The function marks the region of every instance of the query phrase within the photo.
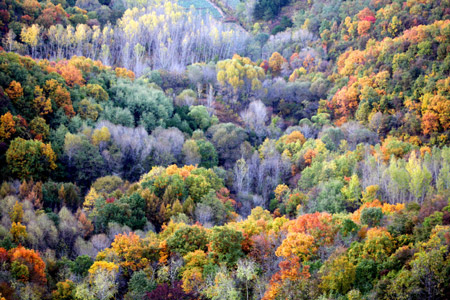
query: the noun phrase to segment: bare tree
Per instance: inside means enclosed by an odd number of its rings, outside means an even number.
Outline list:
[[[257,136],[261,138],[265,133],[265,124],[267,120],[268,116],[266,107],[261,100],[257,100],[250,103],[249,107],[245,110],[241,112],[241,117],[245,124],[248,129],[255,132]]]

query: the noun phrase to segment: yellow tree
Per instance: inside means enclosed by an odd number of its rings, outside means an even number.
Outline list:
[[[13,222],[11,225],[10,233],[13,239],[14,243],[18,244],[24,242],[26,237],[27,237],[26,226],[21,224],[20,222]]]
[[[12,135],[16,132],[15,125],[16,125],[13,117],[11,113],[7,111],[7,113],[1,116],[0,119],[0,140],[6,140],[10,139]]]
[[[276,52],[274,52],[271,56],[269,60],[269,67],[272,71],[272,73],[274,76],[278,76],[280,74],[283,64],[287,63],[287,61],[280,53]]]
[[[22,222],[23,214],[24,214],[23,209],[23,204],[18,201],[16,201],[14,205],[12,210],[9,213],[10,218],[11,222]]]
[[[9,86],[9,87],[5,89],[5,91],[10,99],[14,102],[16,101],[23,96],[23,90],[21,85],[20,82],[12,81]]]
[[[92,135],[92,143],[97,146],[109,142],[110,140],[111,135],[107,127],[103,126],[103,127],[99,129],[95,129]]]
[[[40,29],[39,25],[35,24],[31,25],[33,26],[28,27],[24,27],[22,28],[21,37],[22,41],[23,41],[30,46],[32,54],[32,57],[34,57],[35,50],[37,45],[39,41]]]
[[[332,258],[324,264],[324,265],[321,269],[320,273],[323,274],[322,279],[320,286],[325,292],[329,292],[334,291],[342,294],[346,294],[350,290],[351,286],[354,281],[356,277],[356,266],[350,261],[346,255],[341,255],[333,259]]]
[[[90,212],[94,209],[95,203],[95,202],[100,196],[97,192],[92,186],[85,198],[85,200],[83,204],[83,208],[87,211]]]
[[[312,255],[316,253],[317,249],[314,244],[314,238],[310,235],[304,233],[298,232],[290,232],[276,251],[276,255],[281,257],[288,258],[296,256],[305,261],[309,259]]]
[[[46,98],[43,92],[43,89],[36,85],[35,90],[35,98],[33,102],[34,107],[37,113],[41,116],[43,116],[53,112],[52,109],[51,102],[50,98]]]

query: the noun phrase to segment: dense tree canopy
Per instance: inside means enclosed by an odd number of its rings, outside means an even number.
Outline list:
[[[70,0],[66,1],[0,0],[0,299],[190,299],[448,299],[450,295],[450,79],[450,1],[412,0],[238,0],[152,0],[146,1]]]

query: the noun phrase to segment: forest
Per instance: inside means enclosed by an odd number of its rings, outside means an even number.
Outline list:
[[[450,0],[0,0],[0,300],[282,300],[450,299]]]

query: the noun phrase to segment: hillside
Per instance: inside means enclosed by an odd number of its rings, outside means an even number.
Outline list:
[[[267,299],[450,299],[450,1],[412,0],[275,0],[169,0],[52,0],[1,0],[0,13],[0,299],[89,299],[216,300]]]

